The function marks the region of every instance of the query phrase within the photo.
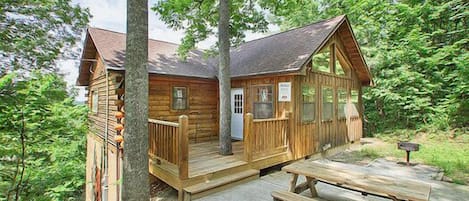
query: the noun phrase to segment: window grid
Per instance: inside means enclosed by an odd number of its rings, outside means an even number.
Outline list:
[[[242,114],[243,112],[243,98],[241,94],[235,94],[234,97],[234,113],[238,114]]]
[[[254,92],[254,101],[253,105],[254,113],[254,118],[257,119],[262,119],[273,118],[274,113],[273,100],[273,86],[271,85],[267,85],[265,86],[258,86],[253,88]]]

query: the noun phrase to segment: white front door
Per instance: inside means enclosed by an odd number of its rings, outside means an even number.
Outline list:
[[[232,89],[231,90],[231,112],[232,110],[231,117],[231,135],[233,139],[242,140],[243,138],[243,116],[244,104],[243,89],[241,88],[234,88]]]

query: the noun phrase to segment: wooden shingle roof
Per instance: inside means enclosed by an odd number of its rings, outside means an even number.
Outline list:
[[[231,74],[232,78],[267,74],[290,73],[296,73],[301,74],[301,70],[306,62],[320,49],[336,31],[340,32],[342,40],[346,42],[347,53],[351,55],[349,59],[354,67],[361,82],[368,85],[371,81],[371,75],[361,53],[347,19],[345,16],[339,16],[334,18],[318,22],[305,26],[247,42],[231,49]],[[177,57],[177,44],[149,39],[149,73],[180,76],[216,79],[218,58],[204,59],[202,51],[198,50],[191,51],[186,61],[183,61]],[[88,28],[87,36],[80,66],[80,74],[76,84],[83,85],[88,85],[89,63],[85,60],[95,56],[98,51],[108,69],[115,70],[124,70],[125,54],[125,34],[96,28]]]

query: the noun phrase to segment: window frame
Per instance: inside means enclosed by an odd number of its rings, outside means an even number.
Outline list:
[[[321,120],[322,122],[333,121],[335,115],[334,108],[335,108],[334,105],[334,87],[330,86],[322,86],[321,91],[321,105],[322,109],[321,112]],[[324,114],[325,109],[324,104],[325,104],[324,100],[325,90],[327,89],[331,91],[332,92],[330,92],[332,96],[331,100],[332,100],[331,106],[330,110],[331,110],[330,118],[326,119],[324,117],[325,112]]]
[[[331,59],[333,59],[332,50],[333,50],[332,45],[333,44],[329,44],[329,45],[324,46],[321,50],[314,54],[313,55],[311,58],[311,64],[312,70],[316,72],[332,74],[331,63]],[[315,66],[317,65],[314,65],[315,60],[315,56],[316,56],[325,52],[327,48],[328,50],[328,69],[330,70],[326,71],[323,71],[319,69],[320,68]]]
[[[172,111],[185,111],[189,109],[189,87],[185,86],[175,85],[176,86],[171,86],[171,96],[170,107]],[[174,101],[178,99],[182,99],[186,101],[184,103],[185,107],[182,109],[176,108],[174,107],[175,105]],[[185,91],[185,97],[180,98],[176,97],[175,96],[175,90],[177,89],[184,89]]]
[[[337,88],[336,92],[337,96],[337,119],[340,120],[346,119],[347,114],[348,110],[347,112],[348,93],[348,90],[344,88]],[[340,91],[346,92],[345,93],[345,99],[343,103],[342,102],[343,106],[342,110],[343,112],[343,116],[341,116],[341,110],[340,106],[341,102],[341,96]],[[343,110],[345,107],[345,111]]]
[[[308,83],[303,83],[302,88],[302,94],[301,99],[302,103],[301,106],[301,119],[302,123],[312,123],[316,122],[317,110],[317,94],[316,85]],[[305,112],[305,106],[304,108],[305,103],[309,103],[309,104],[313,103],[314,105],[313,107],[314,111],[313,115],[311,119],[305,119],[304,110]],[[305,102],[305,98],[304,91],[303,91],[305,87],[309,87],[309,88],[314,90],[314,94],[312,96],[313,101],[311,102]]]
[[[345,55],[339,46],[337,41],[334,41],[329,43],[311,57],[311,67],[312,71],[322,73],[329,74],[341,77],[347,77],[347,78],[351,77],[351,66],[350,62]],[[329,52],[329,55],[328,64],[329,70],[327,71],[323,71],[314,65],[315,57],[318,54],[324,53],[324,52],[327,48]],[[340,66],[341,66],[344,73],[345,74],[337,74],[337,62],[339,62]]]
[[[333,73],[338,76],[345,77],[351,77],[351,65],[350,63],[340,48],[338,48],[336,43],[334,43],[334,56]],[[344,73],[345,74],[341,75],[337,74],[337,61],[340,64]],[[344,62],[341,61],[343,60]]]
[[[360,109],[359,105],[360,101],[360,90],[358,89],[351,89],[350,92],[350,104],[356,109],[357,113],[358,114],[350,114],[351,117],[359,117],[360,115],[361,110]],[[356,102],[354,102],[354,97],[353,92],[356,92]]]
[[[256,85],[252,86],[253,99],[252,100],[252,108],[253,118],[256,119],[271,119],[276,118],[276,107],[275,109],[276,103],[276,97],[275,84],[264,84],[262,85]],[[256,111],[256,104],[260,104],[258,103],[262,103],[266,104],[270,103],[270,104],[272,108],[272,113],[271,117],[263,118],[259,118]],[[270,102],[256,101],[256,97],[258,97],[259,96],[257,88],[258,89],[263,87],[271,87],[271,100]]]

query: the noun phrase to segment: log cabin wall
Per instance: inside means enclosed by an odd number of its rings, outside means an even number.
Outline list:
[[[96,56],[96,62],[93,62],[92,73],[90,77],[87,98],[88,96],[88,103],[90,110],[89,115],[90,127],[90,131],[103,139],[105,136],[106,112],[106,96],[107,92],[106,85],[106,71],[102,60],[98,53]],[[117,106],[114,104],[117,99],[117,95],[115,91],[116,87],[116,77],[121,77],[120,73],[109,71],[108,79],[109,89],[109,107],[108,142],[115,146],[116,144],[114,140],[116,133],[115,126],[118,124],[114,115],[117,110]],[[93,111],[93,104],[97,104],[97,111]],[[94,101],[97,96],[98,101]]]
[[[191,142],[201,142],[211,140],[218,140],[218,81],[214,79],[213,80],[198,78],[191,78],[150,74],[149,79],[149,118],[154,119],[175,122],[177,122],[180,115],[187,115],[189,118],[189,137]],[[172,108],[173,91],[173,87],[185,87],[187,90],[187,109],[177,110]]]

